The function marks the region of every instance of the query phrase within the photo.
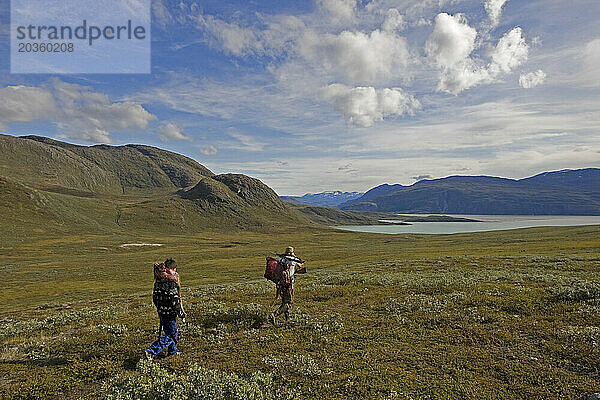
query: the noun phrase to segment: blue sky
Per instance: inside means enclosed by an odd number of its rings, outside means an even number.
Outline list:
[[[600,26],[596,23],[600,5],[596,0],[507,0],[410,0],[220,1],[152,0],[152,74],[22,75],[9,73],[9,10],[7,0],[0,3],[0,132],[16,135],[38,134],[78,143],[140,143],[158,146],[190,156],[217,173],[240,172],[259,178],[281,194],[294,195],[327,190],[363,191],[382,183],[410,184],[421,178],[481,174],[520,178],[544,171],[567,168],[600,167]]]

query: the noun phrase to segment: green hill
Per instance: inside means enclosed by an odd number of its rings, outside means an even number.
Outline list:
[[[157,148],[139,145],[111,146],[104,145],[80,146],[37,136],[16,137],[0,134],[0,150],[4,156],[0,159],[0,211],[6,216],[0,224],[18,235],[25,236],[34,232],[61,232],[65,233],[131,231],[176,233],[212,229],[223,230],[260,229],[276,227],[283,220],[296,224],[310,224],[309,220],[280,199],[275,192],[257,179],[237,174],[216,175],[202,165],[187,157]]]
[[[195,184],[203,176],[214,176],[212,172],[192,159],[170,152],[148,146],[137,145],[115,146],[100,145],[92,146],[79,146],[38,136],[15,137],[0,135],[0,150],[6,157],[0,161],[0,174],[12,176],[41,187],[58,186],[97,193],[122,194],[132,189],[181,188]]]

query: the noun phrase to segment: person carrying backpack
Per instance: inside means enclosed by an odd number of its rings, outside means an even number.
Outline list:
[[[276,319],[279,315],[284,314],[285,319],[289,320],[289,311],[293,303],[294,288],[293,286],[295,274],[297,273],[301,274],[306,273],[306,269],[304,266],[304,261],[295,256],[293,247],[289,246],[286,249],[284,254],[276,256],[278,264],[282,266],[277,285],[276,299],[281,295],[281,303],[280,307],[269,315],[269,320],[274,326],[276,323]]]
[[[154,263],[154,275],[153,302],[157,309],[158,315],[160,320],[158,338],[145,352],[146,358],[150,361],[162,351],[168,347],[168,355],[176,355],[180,353],[176,346],[177,338],[177,329],[176,318],[179,316],[185,322],[186,315],[181,300],[181,283],[179,275],[177,272],[177,263],[172,259],[168,259],[163,263]],[[165,335],[160,336],[163,330]]]

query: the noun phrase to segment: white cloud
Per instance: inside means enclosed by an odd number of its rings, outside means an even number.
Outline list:
[[[461,92],[479,84],[489,82],[492,80],[488,70],[472,59],[468,58],[461,63],[451,68],[446,68],[441,72],[437,90],[450,93],[456,95]]]
[[[445,13],[441,13],[436,16],[434,28],[426,43],[425,48],[427,55],[435,61],[440,68],[452,68],[464,62],[469,56],[475,48],[475,40],[477,36],[477,31],[473,28],[469,26],[465,16],[461,14],[457,14],[453,16]]]
[[[595,39],[589,42],[585,46],[584,51],[585,61],[589,66],[596,67],[600,67],[600,37],[599,39]]]
[[[598,79],[598,72],[600,69],[600,38],[596,38],[591,40],[555,49],[548,53],[540,55],[536,55],[536,62],[545,65],[544,71],[553,76],[553,83],[563,86],[563,91],[567,91],[584,88],[596,88],[600,87],[600,79]]]
[[[306,109],[322,110],[312,97],[308,98],[304,93],[299,93],[295,86],[289,90],[281,85],[269,85],[259,77],[246,75],[234,80],[217,81],[200,78],[185,74],[172,73],[160,86],[150,88],[126,98],[127,100],[145,104],[161,104],[173,110],[193,116],[204,116],[234,123],[247,124],[281,132],[305,132],[316,129],[314,119],[308,120],[305,116]],[[318,86],[309,92],[311,96],[318,91]],[[285,82],[295,85],[295,82],[282,77]]]
[[[166,86],[155,89],[155,99],[179,110],[213,116],[226,120],[278,129],[284,132],[298,134],[310,127],[311,132],[340,123],[329,110],[340,112],[351,126],[369,126],[388,116],[407,115],[396,107],[390,112],[384,112],[378,97],[383,88],[404,88],[391,90],[406,96],[416,96],[430,108],[441,98],[434,90],[455,94],[478,85],[493,83],[525,63],[530,52],[521,28],[514,28],[502,36],[495,32],[489,24],[498,25],[507,0],[430,0],[420,1],[374,0],[367,3],[354,0],[315,0],[315,10],[308,13],[271,15],[259,13],[243,15],[237,12],[227,16],[193,14],[189,17],[202,32],[206,41],[225,54],[236,57],[263,57],[272,59],[256,60],[255,67],[265,73],[257,82],[239,78],[236,83],[199,81],[193,86],[180,85],[173,92]],[[425,58],[420,57],[417,50],[408,47],[425,39],[428,31],[430,36],[425,42]],[[342,94],[332,91],[333,83],[341,84],[345,89]],[[150,102],[154,99],[150,90],[139,101]],[[334,107],[322,107],[316,100],[326,101]],[[469,13],[469,22],[464,14],[455,14],[459,9]],[[429,29],[422,27],[434,20],[434,25]]]
[[[3,100],[0,103],[0,120],[5,124],[9,124],[15,122],[28,122],[42,119],[46,119],[57,112],[57,107],[55,99],[49,91],[44,88],[25,86],[9,86],[4,88],[0,88],[0,98]]]
[[[478,84],[492,82],[502,73],[508,73],[525,62],[528,57],[529,48],[523,36],[522,28],[517,27],[507,32],[490,52],[491,61],[487,66],[483,60],[475,56],[474,52],[478,47],[476,41],[478,33],[476,29],[468,25],[466,18],[461,13],[453,16],[443,13],[436,15],[434,28],[425,45],[425,51],[430,60],[441,70],[437,90],[457,94]]]
[[[354,20],[357,9],[356,0],[316,0],[316,5],[321,14],[328,18],[329,21],[334,24],[340,24],[352,22]]]
[[[519,82],[520,86],[527,89],[536,87],[544,82],[547,76],[545,72],[539,69],[538,71],[520,75]]]
[[[398,30],[400,31],[404,29],[406,25],[403,15],[395,8],[389,8],[386,14],[386,18],[382,26],[382,29],[387,32],[392,32]]]
[[[307,31],[299,41],[298,53],[316,69],[324,71],[340,80],[353,84],[370,83],[389,80],[393,77],[401,75],[411,60],[409,49],[405,39],[392,32],[375,30],[369,33],[344,31],[338,35],[326,34],[320,34],[314,31]]]
[[[232,138],[236,139],[236,143],[232,143],[228,145],[228,148],[241,150],[255,152],[262,151],[264,148],[264,144],[260,143],[255,137],[242,133],[237,129],[232,127],[227,130],[227,134]]]
[[[406,14],[411,13],[409,21],[411,26],[428,24],[427,15],[432,10],[463,1],[455,0],[410,1],[400,7],[392,1],[376,0],[365,6],[355,0],[316,0],[316,12],[295,17],[285,15],[273,16],[256,14],[257,23],[227,22],[208,15],[195,17],[199,28],[208,35],[209,42],[226,53],[238,57],[282,57],[265,67],[276,79],[279,89],[295,91],[286,94],[309,100],[312,96],[306,88],[314,89],[335,82],[354,88],[371,87],[396,87],[400,85],[411,85],[412,79],[420,74],[424,81],[430,82],[429,70],[411,68],[421,62],[417,53],[411,50],[405,37],[398,33],[407,28]],[[435,18],[434,28],[424,46],[427,59],[440,70],[436,91],[457,94],[476,85],[493,82],[502,73],[507,73],[526,60],[528,49],[519,27],[508,32],[490,52],[491,61],[484,61],[479,54],[483,42],[475,28],[470,26],[465,15],[440,13]],[[484,4],[490,19],[498,20],[505,0],[488,0]],[[371,124],[371,120],[356,115],[350,119],[353,125]],[[348,98],[356,98],[358,92]]]
[[[138,129],[146,129],[149,122],[157,118],[137,103],[131,102],[111,102],[105,94],[95,92],[91,88],[75,84],[70,84],[54,78],[49,85],[40,87],[28,86],[10,86],[0,89],[0,96],[4,100],[0,106],[0,121],[6,125],[17,122],[49,121],[58,125],[60,136],[92,142],[112,142],[110,131],[120,131]]]
[[[600,116],[597,112],[597,99],[581,102],[571,98],[562,98],[534,102],[496,101],[463,107],[455,106],[455,99],[449,99],[445,107],[432,114],[421,113],[413,120],[397,119],[370,131],[368,135],[355,134],[346,136],[346,140],[337,146],[347,154],[359,155],[367,151],[372,154],[417,153],[430,155],[446,152],[465,154],[471,151],[474,159],[492,151],[512,151],[518,149],[573,142],[586,143],[600,150],[600,138],[596,133],[600,127]]]
[[[476,61],[471,58],[471,54],[475,48],[475,41],[477,37],[477,30],[470,26],[464,15],[458,14],[453,16],[445,13],[441,13],[436,16],[434,28],[425,45],[425,51],[427,55],[440,69],[440,79],[436,90],[457,94],[464,90],[490,79],[488,71]]]
[[[148,6],[148,2],[145,0],[124,0],[116,3],[120,5],[119,11],[123,17],[129,18],[134,17],[145,17],[147,14]],[[101,3],[97,7],[102,8]],[[147,17],[151,20],[151,15]],[[147,19],[146,22],[150,22]],[[152,3],[151,6],[152,9]]]
[[[527,60],[528,56],[529,48],[523,36],[522,28],[516,27],[504,35],[499,41],[496,47],[491,53],[492,63],[490,67],[492,74],[503,72],[507,73],[512,71],[516,67],[520,65]]]
[[[109,131],[145,130],[150,122],[157,118],[146,110],[140,104],[132,102],[120,102],[114,103],[110,101],[107,95],[93,91],[91,88],[75,84],[70,84],[54,78],[52,89],[57,102],[59,111],[56,120],[62,130],[61,134],[69,138],[80,139],[90,142],[111,142]]]
[[[152,0],[151,9],[152,7],[152,14],[154,18],[154,21],[160,25],[163,29],[173,21],[173,18],[167,7],[162,0]]]
[[[113,141],[109,131],[99,128],[86,125],[78,121],[74,121],[69,123],[59,122],[57,125],[60,131],[58,135],[59,138],[67,138],[76,139],[91,143],[112,143]]]
[[[429,20],[424,19],[426,18],[419,18],[419,19],[412,24],[412,25],[418,27],[429,26],[433,23]]]
[[[295,41],[306,28],[304,22],[294,16],[264,16],[262,22],[266,26],[262,29],[254,27],[244,27],[237,23],[224,21],[209,15],[200,15],[194,18],[199,29],[207,35],[206,40],[209,44],[221,49],[226,53],[239,57],[254,56],[260,57],[265,56],[274,57],[288,51]]]
[[[241,56],[253,53],[264,53],[264,47],[254,30],[247,28],[243,28],[234,23],[228,23],[209,15],[205,16],[200,15],[198,18],[198,24],[207,32],[212,34],[211,41],[218,45],[227,52],[236,56]]]
[[[207,156],[213,156],[217,154],[218,152],[217,148],[211,144],[200,149],[200,153]]]
[[[577,169],[597,165],[600,160],[600,155],[596,149],[585,146],[581,146],[577,144],[553,145],[542,145],[537,147],[520,149],[516,151],[495,153],[493,158],[479,162],[478,168],[488,174],[520,178],[534,175],[540,172],[567,169]],[[471,164],[475,164],[472,160]]]
[[[161,140],[166,141],[171,139],[176,140],[191,140],[190,137],[184,135],[181,127],[173,123],[168,123],[165,125],[160,126],[157,130],[157,134]]]
[[[346,117],[347,124],[351,126],[370,127],[377,121],[381,121],[384,117],[396,115],[413,114],[420,106],[419,102],[411,95],[398,88],[391,89],[387,88],[378,90],[372,87],[357,87],[353,88],[340,84],[333,84],[326,87],[322,90],[322,95],[323,99],[331,104]]]
[[[208,35],[211,44],[228,54],[238,57],[257,56],[284,56],[283,62],[270,64],[267,68],[276,79],[276,89],[250,95],[246,103],[246,96],[223,96],[215,104],[215,96],[211,96],[211,110],[205,109],[204,102],[197,99],[201,94],[195,93],[194,106],[201,106],[203,114],[219,114],[226,119],[241,115],[244,108],[258,108],[257,102],[263,104],[258,98],[280,99],[288,103],[294,98],[296,103],[314,103],[314,89],[333,81],[356,86],[362,85],[393,86],[406,82],[410,75],[407,71],[408,65],[414,61],[414,56],[410,54],[406,39],[396,33],[404,27],[403,17],[397,9],[389,9],[384,13],[383,30],[355,31],[346,30],[336,34],[324,32],[324,27],[313,21],[289,16],[273,16],[257,15],[264,25],[260,29],[257,25],[244,27],[238,22],[225,22],[209,15],[196,17],[199,28]],[[356,2],[325,1],[320,3],[319,13],[350,16],[349,12],[342,12],[344,4],[347,10],[356,8]],[[181,96],[175,97],[161,90],[160,97],[168,97],[171,104],[186,102]],[[235,110],[227,105],[229,101],[241,103],[241,109]],[[229,111],[225,114],[224,109],[218,106],[222,104]],[[235,92],[246,91],[236,87]],[[187,88],[191,95],[194,90]]]
[[[171,0],[151,0],[152,17],[152,21],[156,23],[162,31],[170,33],[169,37],[172,38],[172,32],[168,32],[172,25],[183,25],[193,21],[193,17],[200,13],[201,9],[197,2],[187,2],[181,1],[176,4]],[[161,35],[157,31],[157,36]]]
[[[598,72],[600,69],[600,38],[587,42],[581,52],[581,56],[576,57],[579,59],[581,64],[578,66],[579,72],[577,73],[579,80],[587,86],[596,87],[600,85],[600,79],[598,79]]]
[[[496,27],[499,23],[503,5],[509,0],[486,0],[484,4],[485,9],[488,14],[490,20],[491,28]]]

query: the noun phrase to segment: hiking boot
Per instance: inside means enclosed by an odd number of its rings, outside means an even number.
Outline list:
[[[284,314],[284,317],[286,321],[288,321],[290,317],[289,311],[288,313],[287,310]]]
[[[169,352],[168,356],[179,356],[181,355],[181,351],[176,351],[178,352],[170,353]]]
[[[269,313],[269,318],[268,318],[270,323],[275,326],[276,325],[276,321],[275,316],[272,312],[270,315]]]
[[[147,351],[145,351],[145,356],[147,361],[153,361],[154,357],[155,356]]]

